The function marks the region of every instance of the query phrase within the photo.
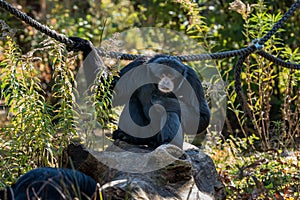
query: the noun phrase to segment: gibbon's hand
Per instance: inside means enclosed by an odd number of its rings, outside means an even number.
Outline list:
[[[92,43],[90,41],[83,39],[79,37],[69,37],[69,39],[71,39],[74,43],[75,41],[75,45],[71,48],[68,48],[68,50],[78,51],[82,51],[83,53],[83,58],[85,59],[90,52],[92,51],[93,47]]]

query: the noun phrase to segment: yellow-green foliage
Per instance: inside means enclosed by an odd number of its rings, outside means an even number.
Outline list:
[[[74,132],[73,109],[72,86],[68,80],[73,78],[72,73],[68,70],[65,62],[63,62],[62,47],[51,41],[44,44],[44,48],[38,50],[47,50],[53,54],[52,62],[55,69],[54,78],[55,82],[54,86],[55,96],[60,99],[59,104],[60,109],[53,111],[53,107],[46,102],[44,94],[38,74],[39,73],[35,66],[42,60],[38,57],[34,57],[34,51],[23,55],[20,49],[11,38],[7,38],[6,44],[7,48],[4,53],[4,58],[1,64],[2,68],[1,75],[1,87],[2,95],[8,108],[8,116],[11,123],[7,126],[1,128],[1,139],[0,146],[2,150],[1,157],[1,180],[2,183],[9,183],[21,174],[33,168],[40,166],[59,166],[60,163],[59,156],[62,152],[62,148],[67,144],[69,139]],[[57,124],[53,125],[52,120],[59,119]],[[56,91],[55,87],[59,87]]]
[[[227,195],[227,199],[255,199],[259,200],[268,199],[300,199],[300,178],[299,174],[300,166],[299,158],[300,154],[299,152],[286,151],[271,149],[265,152],[255,152],[248,148],[250,142],[252,144],[260,140],[253,135],[243,139],[231,137],[224,142],[218,143],[214,148],[207,151],[214,161],[218,170],[222,180],[226,187]]]
[[[269,61],[256,54],[252,54],[244,63],[245,69],[241,76],[243,80],[243,87],[247,97],[248,105],[251,111],[252,118],[251,122],[246,123],[244,116],[240,111],[235,92],[232,93],[234,80],[229,84],[229,107],[235,114],[242,128],[243,135],[256,134],[261,140],[260,148],[267,149],[274,147],[296,147],[296,142],[292,139],[299,134],[299,120],[300,106],[298,85],[300,80],[299,71],[284,68]],[[245,32],[244,33],[246,45],[255,39],[263,37],[283,15],[281,13],[269,14],[264,5],[264,1],[260,1],[254,7],[251,14],[243,15]],[[279,56],[287,61],[298,62],[300,58],[298,48],[293,51],[290,48],[278,35],[278,33],[285,33],[285,29],[281,29],[269,40],[265,44],[263,49],[275,56]],[[231,73],[229,71],[225,73]]]

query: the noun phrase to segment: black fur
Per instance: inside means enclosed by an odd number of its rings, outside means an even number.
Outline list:
[[[69,39],[70,39],[74,42],[74,46],[72,48],[68,47],[68,50],[78,51],[82,51],[83,53],[83,57],[86,58],[87,56],[92,50],[93,49],[90,42],[87,40],[85,40],[79,37],[69,37]]]
[[[88,176],[78,171],[73,170],[69,169],[57,168],[50,168],[47,167],[43,168],[38,168],[30,171],[20,177],[15,184],[11,186],[12,193],[8,187],[6,191],[7,195],[7,200],[20,200],[33,199],[34,197],[38,197],[42,199],[52,200],[65,199],[73,199],[77,197],[81,196],[81,199],[91,199],[95,194],[97,184],[95,180]],[[4,191],[0,191],[0,199],[4,200]]]
[[[165,109],[167,113],[166,118],[166,123],[162,129],[154,136],[143,138],[132,136],[131,133],[127,133],[120,128],[113,133],[113,139],[118,139],[123,140],[129,143],[140,145],[147,145],[156,147],[162,144],[169,143],[171,142],[177,146],[182,147],[183,139],[183,135],[182,131],[189,133],[188,127],[181,127],[185,130],[180,130],[181,118],[180,104],[176,97],[172,92],[168,93],[163,93],[159,91],[156,84],[146,84],[136,90],[131,97],[126,95],[131,95],[126,90],[126,86],[122,93],[122,95],[118,97],[117,104],[122,104],[126,103],[126,99],[130,98],[129,105],[124,105],[129,107],[130,116],[135,123],[140,126],[145,126],[149,124],[151,120],[149,114],[149,109],[156,103],[161,104]],[[139,59],[126,66],[121,70],[119,79],[131,70],[143,64],[151,64],[155,63],[164,65],[172,68],[179,72],[182,76],[177,81],[175,78],[175,86],[180,86],[180,82],[184,76],[195,92],[199,107],[195,107],[193,100],[189,101],[187,98],[184,103],[186,107],[187,112],[193,113],[194,110],[198,109],[200,113],[200,118],[189,118],[190,122],[186,121],[185,124],[197,121],[198,124],[197,133],[204,131],[207,127],[209,123],[210,113],[207,103],[204,96],[204,92],[200,81],[195,71],[188,66],[180,62],[177,58],[170,56],[158,55],[151,59],[147,63],[144,59]],[[174,88],[180,93],[185,91],[180,91],[180,88]],[[121,113],[120,121],[124,120]],[[162,73],[158,69],[158,73]],[[179,135],[176,135],[177,131]]]
[[[140,126],[146,126],[150,123],[151,119],[149,115],[149,109],[155,104],[160,104],[166,109],[166,117],[155,117],[158,122],[164,118],[166,121],[165,126],[158,132],[152,136],[135,137],[120,128],[113,133],[113,139],[120,139],[132,144],[141,145],[148,145],[154,147],[170,142],[182,148],[183,138],[183,132],[188,134],[201,133],[208,127],[210,118],[210,111],[207,104],[201,82],[196,73],[192,68],[179,61],[176,57],[163,55],[158,55],[148,60],[144,57],[139,58],[130,63],[121,70],[118,77],[114,77],[113,86],[117,84],[120,79],[128,72],[135,69],[139,66],[145,64],[161,64],[175,69],[181,76],[174,80],[175,90],[180,93],[185,94],[185,91],[180,91],[180,83],[183,76],[188,81],[196,95],[196,99],[185,98],[184,105],[185,116],[189,116],[182,123],[181,120],[182,111],[178,100],[172,92],[168,93],[163,93],[158,90],[157,84],[146,84],[136,90],[131,97],[130,94],[125,85],[118,98],[114,100],[116,105],[124,105],[129,108],[130,116],[135,123]],[[89,41],[76,37],[69,37],[76,43],[75,50],[83,51],[84,59],[92,50],[91,44]],[[156,76],[164,72],[158,68],[152,76]],[[196,122],[197,130],[191,132],[190,128]],[[130,84],[134,83],[134,79],[141,79],[144,77],[131,77]],[[121,114],[119,123],[126,119]],[[194,113],[196,111],[200,112],[200,116]],[[127,104],[127,100],[130,99],[128,106]],[[159,116],[159,111],[156,112],[157,116]],[[98,65],[96,61],[94,65]]]

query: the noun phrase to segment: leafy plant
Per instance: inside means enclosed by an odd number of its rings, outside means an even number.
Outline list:
[[[59,156],[71,137],[75,134],[75,126],[73,105],[76,105],[73,97],[72,82],[73,74],[68,68],[69,61],[63,54],[63,48],[52,41],[46,42],[44,48],[34,50],[23,55],[18,47],[11,38],[7,38],[7,48],[4,54],[5,59],[1,63],[2,68],[1,81],[1,93],[5,99],[5,103],[9,108],[9,115],[11,123],[6,127],[2,127],[2,137],[6,140],[0,143],[3,152],[1,161],[2,162],[2,177],[6,177],[6,181],[11,182],[16,177],[33,168],[40,166],[60,166]],[[59,98],[59,102],[53,106],[46,101],[36,67],[37,62],[41,62],[40,57],[33,57],[34,53],[39,50],[48,50],[53,53],[53,65],[56,73],[54,74],[56,82],[53,87],[55,97]],[[53,116],[53,108],[57,107]],[[58,122],[53,126],[53,120]]]
[[[32,52],[30,52],[26,55],[22,55],[20,50],[11,38],[7,38],[7,45],[8,47],[4,54],[5,58],[1,63],[1,66],[3,66],[1,78],[2,81],[1,86],[2,94],[5,100],[5,104],[9,106],[9,115],[11,119],[11,124],[7,127],[3,129],[3,134],[7,141],[0,144],[5,151],[4,155],[4,159],[7,163],[2,165],[3,171],[10,179],[25,171],[37,166],[49,165],[51,163],[55,163],[53,153],[53,135],[54,131],[51,120],[50,110],[51,108],[45,101],[41,87],[34,64],[39,59],[32,56]]]
[[[251,111],[251,125],[244,120],[244,116],[235,107],[236,96],[232,92],[229,96],[230,107],[234,112],[239,122],[240,125],[245,136],[254,133],[261,139],[261,148],[265,150],[275,146],[278,147],[285,147],[285,145],[292,145],[289,147],[295,147],[295,143],[292,141],[291,136],[296,136],[299,132],[298,128],[296,128],[299,123],[299,118],[294,116],[299,116],[299,104],[297,92],[297,82],[300,80],[296,73],[292,73],[293,70],[289,69],[285,69],[255,54],[254,54],[244,63],[246,69],[242,76],[245,80],[244,85],[244,90],[247,93],[248,105]],[[245,21],[245,30],[244,34],[248,42],[258,38],[262,38],[282,16],[281,14],[268,14],[264,5],[264,1],[260,0],[255,6],[255,12],[250,15],[244,13],[243,17]],[[289,49],[277,35],[274,35],[270,40],[265,43],[264,49],[270,53],[279,56],[295,61],[300,58],[297,51],[285,50],[283,49]],[[278,112],[275,116],[274,114],[274,110],[278,111],[282,105],[282,116],[281,125],[285,127],[289,124],[290,127],[284,131],[285,137],[278,137],[278,131],[271,126],[273,121],[277,121],[280,117]],[[281,99],[285,99],[284,102],[273,101],[275,96]],[[289,116],[292,116],[287,123],[286,112],[289,112]],[[281,28],[278,33],[285,32]],[[287,100],[291,95],[290,102]],[[285,139],[290,138],[288,143]],[[228,86],[233,87],[232,83]],[[285,80],[294,80],[289,82]],[[286,79],[282,79],[282,77],[286,77]],[[289,133],[286,132],[288,129]]]
[[[279,150],[272,149],[267,152],[248,152],[248,140],[252,143],[260,139],[253,135],[246,138],[238,138],[232,137],[224,142],[218,143],[209,153],[212,157],[219,171],[222,180],[226,187],[227,193],[227,199],[298,199],[299,197],[300,182],[299,175],[299,152],[294,153],[292,152],[283,152]]]

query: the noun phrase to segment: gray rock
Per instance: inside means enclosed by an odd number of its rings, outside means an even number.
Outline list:
[[[161,200],[172,199],[176,200],[183,199],[195,200],[200,199],[206,200],[213,199],[219,200],[226,199],[225,188],[219,177],[212,159],[195,146],[185,143],[183,150],[173,145],[162,145],[155,149],[150,149],[146,147],[131,145],[124,142],[117,141],[109,148],[101,152],[97,152],[86,149],[83,146],[71,144],[66,150],[66,157],[71,159],[74,168],[92,177],[99,182],[103,196],[109,199],[128,199]],[[66,165],[70,166],[68,158]]]

